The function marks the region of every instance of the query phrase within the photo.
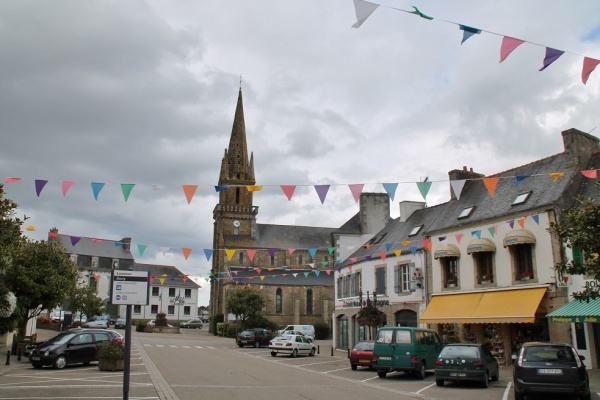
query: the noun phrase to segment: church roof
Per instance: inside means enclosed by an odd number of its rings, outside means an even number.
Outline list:
[[[292,248],[326,248],[332,246],[332,233],[337,229],[333,228],[283,225],[263,224],[257,224],[256,229],[256,239],[255,244],[257,248],[277,248],[281,249]]]

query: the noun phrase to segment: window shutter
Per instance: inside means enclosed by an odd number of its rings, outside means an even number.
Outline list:
[[[399,293],[400,292],[399,267],[400,266],[396,265],[394,267],[394,291],[395,293]]]

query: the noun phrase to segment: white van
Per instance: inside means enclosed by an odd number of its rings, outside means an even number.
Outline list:
[[[279,330],[278,333],[280,334],[284,334],[294,332],[298,332],[304,335],[309,337],[314,340],[315,338],[315,330],[313,325],[287,325],[283,330]]]

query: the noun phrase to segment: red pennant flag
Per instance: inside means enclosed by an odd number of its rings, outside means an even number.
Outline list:
[[[21,180],[21,178],[11,177],[7,177],[4,182],[5,183],[13,183],[17,182]]]
[[[598,64],[600,64],[600,60],[595,59],[587,57],[584,57],[582,73],[582,81],[585,85],[590,75]]]
[[[75,183],[74,181],[62,181],[62,189],[63,197],[65,197],[68,191]]]
[[[504,36],[502,42],[500,53],[500,63],[502,63],[512,52],[514,50],[519,46],[525,42],[522,40],[510,37]]]
[[[295,191],[296,187],[295,185],[280,185],[281,188],[289,200],[291,200],[292,197]]]
[[[580,172],[586,177],[592,179],[596,179],[597,177],[597,170],[588,170]]]
[[[248,255],[250,260],[253,261],[254,258],[257,251],[258,250],[250,249],[248,250],[246,250],[246,251]]]

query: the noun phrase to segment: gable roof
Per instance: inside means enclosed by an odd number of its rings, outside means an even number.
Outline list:
[[[124,243],[119,240],[98,239],[96,238],[82,237],[59,234],[55,237],[50,238],[50,240],[56,240],[64,247],[67,253],[71,254],[118,259],[126,259],[133,260],[134,258],[130,251],[126,250]]]
[[[185,288],[198,288],[202,287],[186,276],[185,283],[184,280],[184,275],[180,270],[173,266],[138,263],[134,263],[134,271],[148,271],[152,282],[151,284],[155,286],[159,285],[167,287],[170,286],[175,286]],[[160,278],[164,276],[165,280],[163,284],[160,283]]]

